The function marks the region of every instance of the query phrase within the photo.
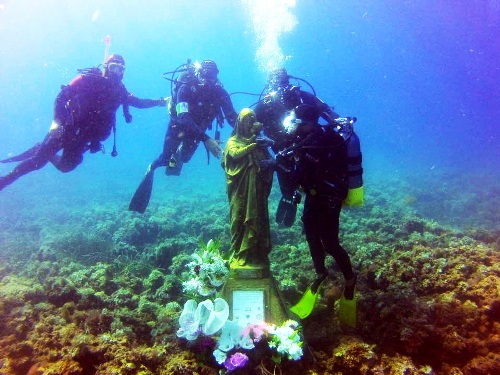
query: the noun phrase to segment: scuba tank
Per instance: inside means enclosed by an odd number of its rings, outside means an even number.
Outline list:
[[[168,102],[167,109],[170,115],[175,117],[177,114],[176,108],[177,102],[177,94],[180,87],[183,84],[191,82],[195,79],[195,73],[196,67],[189,58],[186,63],[180,65],[172,71],[166,72],[163,74],[163,78],[170,81],[171,85],[170,89],[171,95],[167,100]]]
[[[362,156],[360,142],[358,135],[354,132],[353,124],[358,120],[354,117],[348,117],[344,118],[339,118],[335,119],[335,123],[339,126],[339,134],[344,138],[347,152],[347,165],[348,187],[349,189],[347,198],[344,200],[344,204],[350,206],[362,206],[364,202],[363,172],[362,163]]]

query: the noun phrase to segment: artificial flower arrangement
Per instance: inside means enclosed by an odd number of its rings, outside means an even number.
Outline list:
[[[201,249],[192,255],[193,260],[187,264],[189,271],[189,279],[183,283],[183,291],[195,298],[187,301],[180,316],[177,336],[192,341],[198,340],[203,341],[202,348],[211,350],[216,362],[223,367],[220,374],[227,374],[232,371],[244,367],[249,361],[258,362],[262,365],[264,358],[270,357],[275,364],[279,364],[284,357],[290,360],[299,360],[303,355],[301,338],[299,332],[299,325],[296,321],[290,320],[285,321],[280,327],[261,321],[243,327],[237,322],[229,320],[229,305],[223,298],[206,299],[199,303],[195,300],[199,297],[205,298],[215,294],[226,282],[229,272],[230,259],[225,260],[220,251],[220,242],[211,240],[205,245],[200,241]]]
[[[222,328],[222,332],[218,340],[216,341],[217,345],[213,353],[218,364],[224,366],[226,373],[245,366],[250,359],[249,357],[259,357],[270,356],[274,363],[279,364],[283,358],[291,360],[299,360],[303,354],[302,347],[303,343],[298,332],[299,326],[297,322],[292,320],[287,320],[280,327],[264,322],[257,322],[246,327],[242,327],[235,322],[228,320]],[[263,358],[255,358],[257,362],[261,362]]]
[[[211,349],[216,362],[223,367],[226,374],[239,368],[243,368],[251,358],[260,363],[264,356],[270,356],[274,363],[279,364],[284,357],[290,360],[299,360],[303,354],[302,347],[303,343],[300,336],[298,322],[291,320],[287,320],[279,327],[262,321],[243,327],[234,321],[228,320],[229,312],[229,306],[223,298],[216,298],[213,302],[207,299],[199,304],[194,300],[188,300],[185,304],[179,320],[179,329],[176,336],[192,341],[212,336],[214,345]]]
[[[188,280],[182,283],[183,291],[189,295],[194,297],[198,296],[207,297],[213,295],[223,286],[227,279],[229,272],[229,264],[231,259],[224,259],[220,251],[220,240],[209,240],[206,246],[200,239],[200,250],[191,255],[193,260],[187,264],[189,271],[189,275]]]

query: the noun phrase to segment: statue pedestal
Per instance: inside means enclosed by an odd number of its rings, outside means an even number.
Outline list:
[[[230,319],[237,322],[243,326],[257,322],[263,321],[279,325],[289,318],[276,282],[272,277],[268,266],[241,266],[231,265],[229,277],[220,293],[222,298],[226,300],[230,307]]]

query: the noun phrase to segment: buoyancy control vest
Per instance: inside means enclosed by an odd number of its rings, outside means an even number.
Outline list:
[[[89,68],[81,68],[77,70],[80,76],[85,77],[92,77],[100,79],[107,79],[99,67],[91,67]],[[114,121],[112,125],[113,137],[113,148],[111,154],[112,157],[116,157],[118,155],[116,145],[116,124]],[[123,114],[127,123],[130,123],[132,120],[128,103],[122,103],[122,108]],[[104,154],[104,149],[103,145],[99,142],[95,142],[89,146],[92,153],[97,151],[94,150],[101,150]],[[68,85],[61,85],[61,93],[58,95],[65,95],[69,90],[71,83]]]

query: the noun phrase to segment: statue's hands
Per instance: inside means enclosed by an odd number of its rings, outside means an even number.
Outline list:
[[[204,143],[207,148],[214,157],[219,158],[220,158],[221,154],[222,154],[222,150],[220,146],[219,141],[214,140],[216,139],[209,138],[208,139],[204,141]]]

